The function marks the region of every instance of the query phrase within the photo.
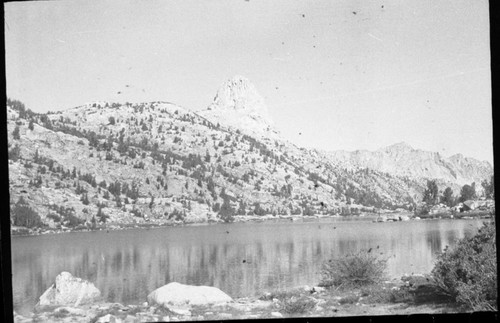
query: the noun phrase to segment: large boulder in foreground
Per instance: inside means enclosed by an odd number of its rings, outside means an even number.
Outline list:
[[[101,292],[90,282],[73,276],[68,272],[63,272],[56,277],[55,281],[40,297],[36,307],[65,305],[76,306],[95,302],[100,300]]]
[[[193,305],[221,304],[231,302],[232,298],[216,287],[204,286],[196,286],[186,285],[174,282],[173,282],[156,289],[147,296],[147,300],[150,305],[155,304],[168,308],[175,307],[183,307]]]

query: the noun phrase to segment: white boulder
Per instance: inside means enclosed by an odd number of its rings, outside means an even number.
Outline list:
[[[100,299],[102,293],[90,282],[73,276],[68,272],[63,272],[57,276],[54,283],[41,295],[37,306],[56,306],[60,305],[75,306],[94,302]]]
[[[109,314],[103,316],[98,319],[96,323],[121,323],[122,321],[122,320],[118,318],[113,315]]]
[[[183,307],[187,305],[196,305],[219,304],[227,303],[232,301],[232,298],[216,287],[204,286],[196,286],[186,285],[174,282],[172,282],[151,292],[147,297],[148,304],[156,304],[167,308],[174,307]]]

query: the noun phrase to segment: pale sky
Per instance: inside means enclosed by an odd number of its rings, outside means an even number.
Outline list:
[[[249,78],[265,99],[276,126],[286,138],[301,146],[332,150],[375,149],[403,141],[416,148],[441,152],[445,157],[456,153],[493,162],[488,1],[482,0],[355,1],[231,0],[121,1],[50,1],[5,3],[5,23],[7,96],[23,101],[32,110],[41,112],[67,109],[93,101],[142,102],[161,100],[172,102],[192,110],[204,109],[210,104],[220,84],[235,74]]]

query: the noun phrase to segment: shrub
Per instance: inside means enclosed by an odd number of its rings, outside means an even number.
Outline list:
[[[13,148],[8,151],[8,158],[11,160],[15,161],[19,160],[20,156],[20,149],[19,145],[15,145]]]
[[[267,301],[275,299],[279,300],[279,310],[285,313],[290,314],[302,314],[314,309],[316,304],[315,300],[307,296],[310,292],[303,289],[292,289],[290,290],[277,290],[263,295],[258,299]]]
[[[136,209],[134,209],[129,212],[131,213],[136,217],[143,217],[142,213],[138,210]]]
[[[305,296],[302,296],[297,298],[293,297],[289,299],[285,299],[282,304],[281,309],[284,312],[288,314],[303,314],[315,308],[316,302],[312,299]]]
[[[410,289],[405,286],[403,287],[389,288],[392,286],[378,284],[374,285],[365,286],[360,289],[360,295],[363,299],[364,303],[380,304],[393,303],[415,303],[415,298],[414,293],[410,292]],[[347,302],[344,299],[343,302]]]
[[[359,296],[352,294],[351,294],[344,297],[343,297],[339,300],[339,304],[343,305],[346,304],[354,304],[358,302],[359,300]]]
[[[387,267],[387,259],[381,259],[373,253],[371,253],[371,249],[367,251],[362,250],[357,253],[351,253],[328,261],[324,263],[321,273],[321,279],[320,286],[327,287],[347,287],[349,288],[365,286],[372,284],[379,283],[384,277],[385,271]]]
[[[475,311],[484,310],[497,310],[497,275],[496,252],[496,243],[495,222],[485,223],[475,236],[461,239],[454,248],[447,248],[439,255],[435,266],[432,271],[432,275],[435,283],[441,290],[445,294],[455,299],[457,303],[461,304]]]
[[[23,226],[28,228],[39,227],[42,223],[41,219],[37,212],[32,209],[26,202],[22,196],[20,198],[13,208],[12,213],[13,224],[16,226]]]
[[[51,219],[55,222],[60,222],[61,220],[60,216],[57,216],[59,215],[53,213],[49,213],[47,216],[47,218]]]
[[[67,214],[65,217],[65,222],[68,227],[75,227],[85,222],[85,220],[79,218],[72,214]]]

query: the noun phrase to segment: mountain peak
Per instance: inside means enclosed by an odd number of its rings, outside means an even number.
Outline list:
[[[391,147],[394,148],[400,148],[413,149],[409,144],[403,141],[401,142],[399,142],[394,144],[388,147],[391,148]]]
[[[260,119],[268,124],[273,124],[266,105],[262,96],[257,91],[254,85],[246,78],[237,74],[223,83],[219,88],[215,96],[212,104],[208,108],[208,110],[234,110],[242,112],[252,117]]]
[[[410,145],[405,142],[401,142],[379,149],[379,151],[392,152],[405,152],[415,150]]]
[[[278,132],[273,128],[274,124],[263,98],[257,91],[255,86],[245,77],[238,75],[225,81],[219,88],[215,96],[213,101],[207,109],[197,113],[215,123],[219,123],[228,126],[233,127],[249,134],[262,136],[266,137],[278,135]]]

